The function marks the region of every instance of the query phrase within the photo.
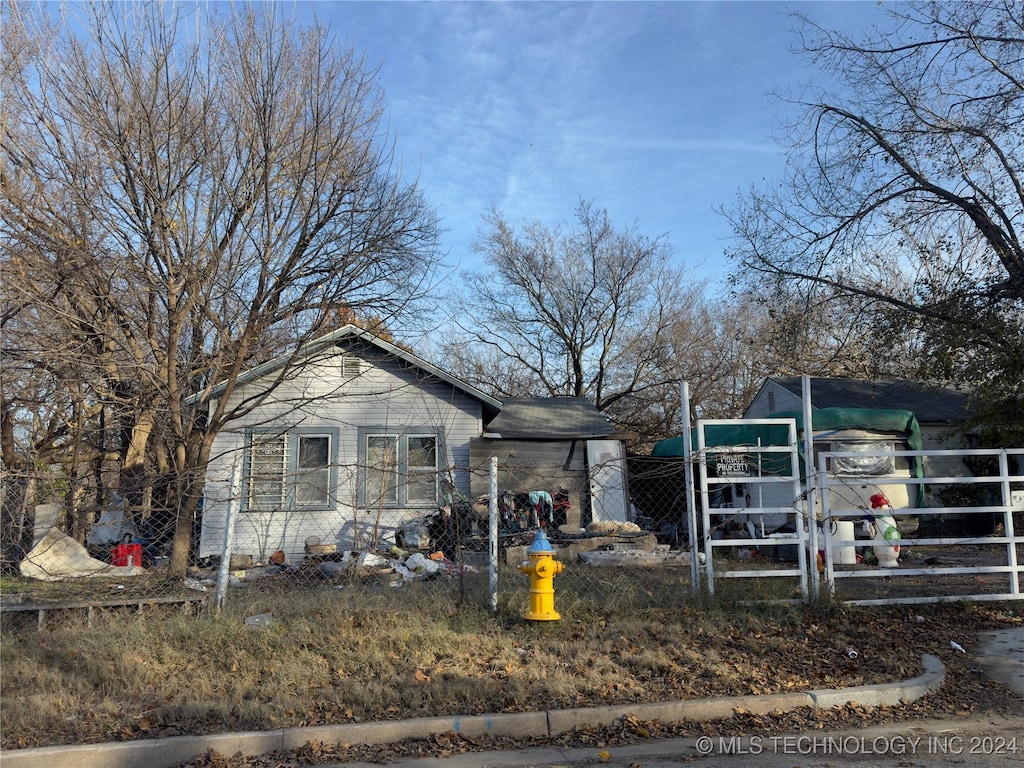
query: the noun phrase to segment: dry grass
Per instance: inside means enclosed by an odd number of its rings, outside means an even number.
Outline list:
[[[686,592],[686,574],[593,574],[588,582],[568,580],[556,596],[561,622],[529,622],[520,618],[526,597],[521,574],[508,584],[496,616],[483,609],[485,578],[458,585],[453,581],[338,589],[268,583],[233,592],[223,617],[172,615],[142,620],[126,613],[101,616],[92,627],[52,624],[44,631],[5,628],[2,638],[2,746],[8,748],[435,715],[468,714],[852,686],[918,675],[920,653],[948,649],[949,630],[961,635],[1013,621],[1011,612],[996,605],[959,605],[855,611],[835,606],[746,608],[731,601],[761,591],[792,592],[792,585],[747,584],[735,594],[692,600]],[[268,627],[246,627],[245,617],[263,613],[274,616]],[[861,651],[857,661],[843,655],[849,645]]]

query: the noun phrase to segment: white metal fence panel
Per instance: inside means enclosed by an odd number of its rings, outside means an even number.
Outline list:
[[[886,482],[925,486],[925,495],[931,506],[892,510],[899,525],[901,519],[908,520],[915,535],[900,537],[901,558],[897,567],[880,567],[842,557],[853,548],[864,553],[857,558],[868,558],[875,544],[863,536],[850,535],[851,525],[862,525],[870,510],[832,505],[843,496],[829,492],[856,483],[871,484],[875,478],[838,477],[829,471],[834,462],[852,455],[847,452],[822,452],[816,481],[821,498],[824,576],[828,591],[846,603],[864,605],[912,604],[957,601],[1022,600],[1021,579],[1024,532],[1019,524],[1024,508],[1023,473],[1024,449],[977,449],[973,450],[893,451],[880,456],[959,458],[972,468],[972,476],[886,478]]]

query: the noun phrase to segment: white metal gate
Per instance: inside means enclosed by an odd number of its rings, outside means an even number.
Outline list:
[[[697,424],[697,479],[706,583],[709,592],[714,595],[716,579],[799,578],[801,600],[809,600],[808,530],[806,523],[806,503],[802,489],[796,423],[794,419],[748,419],[744,420],[700,420]],[[784,427],[788,436],[784,445],[708,445],[708,427],[754,427],[758,425]],[[739,559],[730,555],[738,552],[772,550],[783,547],[795,548],[796,567],[762,568],[754,557],[746,559],[741,568]],[[745,529],[746,537],[725,538],[719,535],[726,524]],[[724,495],[743,492],[742,500],[727,507],[723,502]],[[766,533],[765,520],[773,520],[772,528],[785,527],[786,533]],[[774,525],[784,519],[785,525]]]

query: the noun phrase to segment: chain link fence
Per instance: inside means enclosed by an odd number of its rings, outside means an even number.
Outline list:
[[[106,490],[101,476],[81,474],[59,465],[26,471],[4,472],[0,478],[0,540],[3,546],[0,561],[0,603],[5,621],[32,621],[42,627],[50,620],[70,620],[72,616],[90,622],[98,610],[138,611],[149,609],[194,609],[205,603],[205,597],[180,578],[171,578],[167,565],[177,517],[174,510],[161,503],[163,495],[154,483],[143,487],[130,501]]]
[[[607,466],[547,465],[507,458],[462,471],[458,488],[449,473],[437,479],[439,502],[429,508],[351,507],[349,514],[252,510],[242,503],[246,478],[235,476],[225,489],[206,490],[230,500],[228,519],[203,520],[202,511],[195,516],[187,577],[170,576],[170,558],[176,515],[154,503],[130,504],[114,495],[99,503],[100,494],[83,484],[72,494],[61,470],[3,477],[3,612],[8,620],[19,614],[42,624],[62,612],[89,620],[95,610],[145,610],[155,606],[222,608],[226,602],[263,591],[341,589],[365,593],[368,600],[386,600],[395,589],[421,590],[426,598],[518,614],[529,604],[530,576],[520,569],[538,532],[543,532],[563,570],[554,582],[560,605],[602,607],[615,600],[636,607],[681,602],[692,594],[680,467],[644,459],[615,460]]]
[[[691,573],[684,519],[677,503],[672,511],[663,511],[664,500],[677,497],[679,478],[675,469],[639,475],[652,515],[642,514],[630,500],[633,465],[616,460],[606,465],[572,469],[563,464],[539,464],[534,461],[492,461],[468,471],[469,482],[458,489],[448,475],[439,479],[441,503],[427,511],[383,507],[356,510],[341,522],[297,514],[275,533],[267,515],[238,510],[216,532],[227,548],[215,554],[204,545],[197,564],[203,583],[214,592],[214,603],[233,599],[234,589],[286,584],[298,589],[326,588],[364,591],[369,599],[386,599],[390,590],[417,589],[434,599],[448,598],[458,603],[519,613],[528,606],[531,582],[521,566],[529,561],[529,549],[540,531],[563,568],[555,583],[560,604],[599,607],[618,600],[631,606],[680,604],[691,596]]]
[[[96,610],[209,609],[217,611],[236,599],[252,606],[253,621],[260,621],[260,594],[342,589],[371,601],[388,600],[400,590],[452,605],[521,617],[529,609],[531,596],[530,549],[539,534],[561,569],[553,578],[556,608],[563,618],[605,612],[620,606],[632,609],[684,607],[715,578],[715,598],[730,599],[732,587],[719,577],[732,576],[738,599],[801,599],[800,584],[780,578],[800,557],[800,539],[769,541],[779,546],[757,546],[747,525],[729,535],[728,521],[759,511],[750,509],[709,509],[710,516],[698,514],[694,532],[688,526],[686,461],[681,458],[617,457],[604,464],[547,464],[507,455],[464,470],[436,478],[439,497],[433,506],[400,507],[381,504],[316,512],[252,509],[243,503],[245,479],[235,476],[220,493],[229,501],[227,517],[197,514],[192,522],[192,548],[186,577],[171,576],[170,559],[176,514],[154,503],[132,504],[113,496],[104,505],[81,484],[74,490],[58,470],[3,477],[3,570],[0,594],[5,621],[19,618],[42,625],[58,615],[89,621]],[[1002,545],[1004,562],[997,570],[1015,572],[1014,536],[989,539],[986,530],[977,541]],[[1018,506],[1020,476],[1004,472],[1000,483]],[[827,552],[824,570],[813,583],[836,576],[828,541],[818,541],[818,550]],[[921,545],[964,545],[933,531]],[[904,530],[905,551],[925,552]],[[938,507],[919,511],[942,520],[950,510]],[[968,519],[993,518],[991,504]],[[837,554],[852,546],[847,540],[834,548]],[[952,556],[945,549],[934,556],[943,561]],[[800,499],[794,499],[791,512],[799,515]]]

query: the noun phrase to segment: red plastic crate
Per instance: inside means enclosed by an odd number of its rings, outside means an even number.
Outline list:
[[[142,548],[141,544],[133,543],[126,544],[117,544],[112,548],[111,557],[112,564],[115,566],[142,566]]]

